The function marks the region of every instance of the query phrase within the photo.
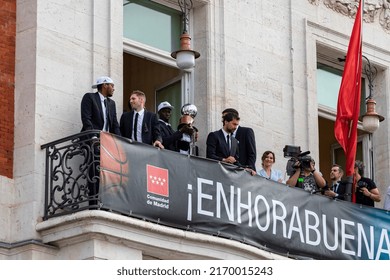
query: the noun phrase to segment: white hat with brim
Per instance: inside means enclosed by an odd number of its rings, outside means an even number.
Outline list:
[[[158,111],[157,109],[158,113],[161,109],[168,108],[172,110],[174,108],[169,102],[165,101],[163,102],[161,102],[158,106]]]
[[[107,83],[110,84],[114,84],[113,80],[110,77],[106,76],[102,76],[97,79],[96,84],[92,85],[92,88],[97,88],[98,85]]]

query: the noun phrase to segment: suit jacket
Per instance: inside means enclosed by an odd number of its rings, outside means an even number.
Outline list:
[[[172,127],[167,125],[165,122],[159,120],[160,134],[161,132],[162,142],[165,148],[174,151],[178,151],[177,146],[176,144],[178,140],[180,140],[183,135],[180,131],[174,131]]]
[[[239,161],[241,165],[249,167],[255,171],[256,169],[256,145],[254,132],[252,128],[244,127],[239,126],[236,132],[235,137],[238,141],[239,151]]]
[[[229,148],[226,139],[222,130],[221,128],[220,130],[213,132],[209,133],[206,142],[207,148],[206,153],[206,157],[212,159],[220,161],[224,158],[231,156],[235,157],[237,161],[238,159],[238,140],[233,137],[231,137],[231,149],[229,153]]]
[[[81,113],[82,127],[81,131],[92,130],[102,130],[104,125],[104,120],[103,109],[98,91],[94,93],[86,93],[83,97],[81,103]],[[117,119],[117,115],[116,110],[115,101],[107,97],[108,109],[109,132],[115,134],[120,135],[119,125]]]
[[[351,194],[346,194],[346,190],[347,182],[345,181],[339,181],[338,184],[339,184],[337,188],[337,190],[336,192],[334,188],[333,191],[337,193],[338,195],[337,199],[342,200],[346,200],[347,196]]]
[[[156,140],[162,141],[159,124],[158,122],[157,115],[154,113],[150,112],[145,109],[144,114],[142,125],[142,139],[143,143],[152,145]],[[130,139],[131,139],[133,132],[133,122],[134,110],[130,111],[132,112],[127,112],[122,115],[120,121],[120,129],[121,135]]]

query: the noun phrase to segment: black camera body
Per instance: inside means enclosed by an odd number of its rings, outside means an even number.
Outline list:
[[[299,156],[297,157],[297,161],[301,162],[300,163],[301,168],[304,169],[308,169],[312,166],[310,166],[312,160],[311,156],[306,155],[304,156]]]
[[[359,181],[358,183],[357,181],[356,188],[359,190],[364,187],[368,189],[368,184],[367,183],[363,181]]]
[[[288,176],[292,176],[295,172],[296,168],[300,167],[302,169],[308,169],[310,168],[310,164],[312,160],[311,156],[309,156],[310,152],[311,151],[301,152],[300,146],[296,146],[286,145],[283,150],[284,154],[285,159],[286,158],[290,157],[290,158],[287,163],[286,168],[286,172]]]

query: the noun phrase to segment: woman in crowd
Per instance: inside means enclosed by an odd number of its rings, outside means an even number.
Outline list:
[[[279,182],[283,182],[283,175],[281,171],[276,169],[273,169],[272,166],[275,162],[275,154],[271,151],[265,151],[262,156],[262,169],[257,173],[261,176],[271,180]]]

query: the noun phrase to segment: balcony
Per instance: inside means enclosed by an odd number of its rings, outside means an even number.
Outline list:
[[[161,150],[107,133],[96,131],[90,131],[71,136],[42,146],[46,153],[46,169],[45,200],[43,222],[36,226],[46,244],[53,245],[59,257],[79,259],[97,258],[110,259],[280,259],[290,258],[305,259],[390,259],[388,233],[390,229],[389,213],[382,210],[330,199],[319,194],[315,194],[274,182],[258,176],[252,176],[242,168],[199,157],[187,156],[167,150]]]
[[[188,227],[184,228],[162,224],[158,220],[140,216],[106,204],[107,195],[95,194],[99,184],[101,172],[100,161],[100,131],[90,131],[76,134],[41,146],[46,152],[46,171],[44,213],[43,221],[37,225],[37,231],[41,233],[44,243],[52,246],[52,258],[67,259],[286,259],[286,257],[239,242],[211,234],[198,233]],[[162,152],[150,147],[145,147],[153,153]]]

